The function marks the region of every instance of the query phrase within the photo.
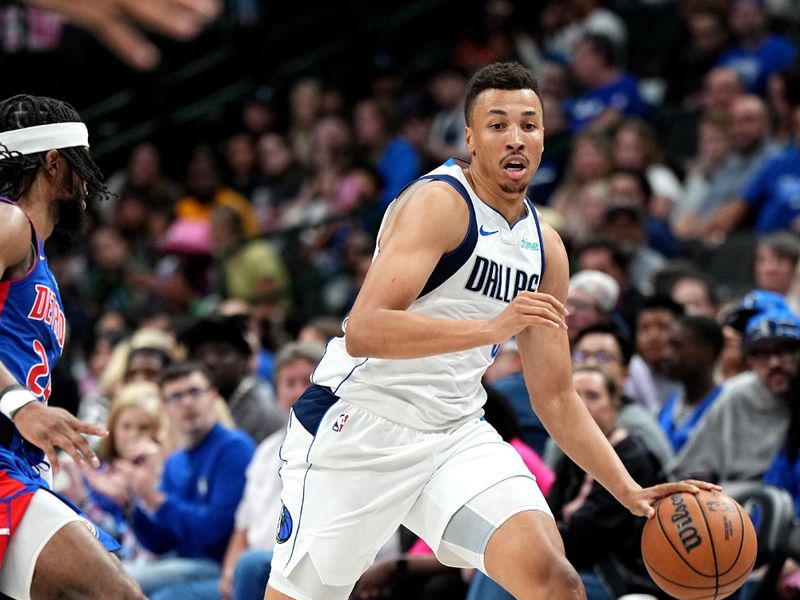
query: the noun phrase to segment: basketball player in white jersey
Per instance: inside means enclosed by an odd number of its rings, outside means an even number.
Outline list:
[[[522,65],[508,63],[486,66],[470,80],[465,100],[466,140],[472,163],[449,161],[403,191],[388,208],[379,235],[374,260],[345,327],[345,337],[331,340],[306,392],[294,406],[282,450],[283,503],[266,600],[344,600],[383,543],[401,523],[422,537],[445,565],[480,568],[517,598],[572,600],[586,598],[578,575],[566,559],[556,524],[534,480],[516,452],[483,420],[481,377],[501,345],[515,334],[534,410],[564,451],[636,515],[652,516],[655,500],[675,492],[718,488],[702,482],[679,482],[643,489],[629,475],[573,388],[564,308],[569,276],[567,257],[559,236],[541,221],[524,194],[541,158],[543,139],[542,108],[535,79]]]

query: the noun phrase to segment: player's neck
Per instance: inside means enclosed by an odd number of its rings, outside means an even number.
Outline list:
[[[53,231],[56,221],[56,212],[55,203],[50,199],[48,195],[45,195],[37,178],[32,185],[29,191],[20,198],[17,203],[25,212],[31,220],[41,240],[44,241],[49,238]]]
[[[499,189],[497,185],[491,182],[472,166],[464,170],[467,179],[476,195],[487,204],[503,215],[509,224],[515,223],[526,214],[525,200],[525,190],[519,193],[507,192]]]

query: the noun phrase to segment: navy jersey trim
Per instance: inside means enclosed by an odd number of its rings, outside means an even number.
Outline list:
[[[307,388],[292,408],[294,415],[306,431],[313,435],[315,435],[324,416],[331,406],[337,402],[339,398],[327,388],[314,384]]]
[[[467,261],[472,254],[477,243],[478,237],[477,221],[474,207],[467,189],[457,178],[444,174],[435,174],[421,177],[420,180],[440,181],[448,184],[458,191],[466,203],[469,210],[469,224],[467,232],[464,238],[457,248],[441,257],[428,279],[418,298],[426,295],[438,287],[457,272]]]
[[[545,249],[543,241],[541,226],[537,213],[531,201],[526,198],[525,200],[528,204],[530,212],[533,214],[536,224],[539,241],[540,253],[541,261],[540,282],[542,281],[545,273],[546,262],[545,259]]]

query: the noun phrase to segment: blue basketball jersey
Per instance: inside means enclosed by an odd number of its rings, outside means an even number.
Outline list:
[[[44,252],[44,246],[31,223],[35,241],[36,252],[33,265],[25,275],[17,279],[0,281],[0,360],[21,385],[26,387],[43,402],[47,402],[51,391],[50,374],[61,355],[65,337],[66,323],[57,283],[48,265]],[[15,205],[13,201],[0,197],[0,201]]]

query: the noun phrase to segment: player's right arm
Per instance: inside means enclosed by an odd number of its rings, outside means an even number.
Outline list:
[[[76,463],[88,462],[97,467],[100,463],[88,443],[80,434],[105,435],[104,429],[83,423],[63,409],[47,407],[39,402],[34,400],[18,408],[12,415],[14,424],[22,436],[47,454],[50,463],[56,471],[59,464],[56,452],[56,447],[60,448],[72,456]],[[0,282],[23,274],[32,262],[33,242],[30,223],[22,210],[12,204],[0,203]],[[22,386],[0,360],[0,391],[18,391]],[[0,409],[4,399],[0,396]]]
[[[405,310],[418,296],[442,255],[457,248],[466,235],[469,222],[469,211],[462,197],[449,184],[431,181],[417,187],[391,218],[379,241],[380,251],[368,272],[347,322],[345,339],[350,355],[398,359],[424,357],[505,342],[524,327],[542,325],[555,328],[564,326],[564,307],[550,295],[523,291],[496,318],[479,320],[459,320],[434,318]]]

